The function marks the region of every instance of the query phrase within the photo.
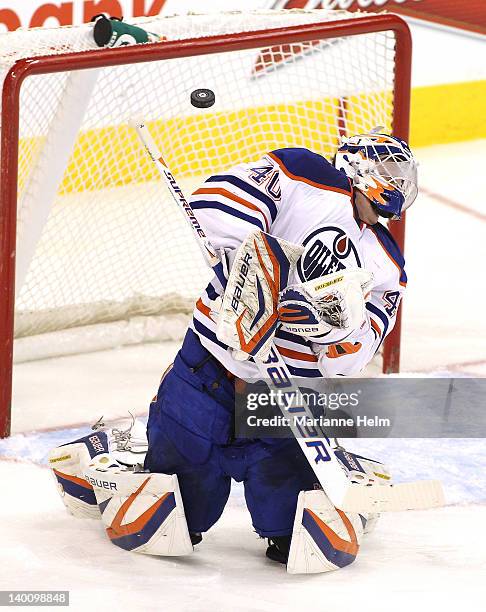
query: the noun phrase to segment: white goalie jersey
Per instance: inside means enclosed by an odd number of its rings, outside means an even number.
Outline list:
[[[388,230],[381,223],[369,227],[356,217],[352,202],[352,188],[346,174],[338,170],[323,157],[304,148],[287,148],[272,151],[254,163],[240,164],[221,174],[211,176],[191,197],[191,206],[214,247],[236,250],[249,233],[257,228],[295,244],[303,245],[305,250],[290,281],[296,284],[348,268],[362,267],[373,274],[373,288],[366,302],[366,318],[360,328],[352,331],[335,329],[317,343],[280,329],[276,332],[275,343],[293,376],[316,377],[352,376],[363,370],[378,350],[395,323],[397,311],[406,282],[403,256]],[[224,290],[218,279],[214,278],[198,300],[191,325],[205,347],[234,375],[248,380],[259,376],[257,366],[251,361],[234,360],[231,350],[216,338],[216,302]]]

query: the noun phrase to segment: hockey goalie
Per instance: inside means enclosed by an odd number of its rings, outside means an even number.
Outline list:
[[[125,457],[117,457],[110,447],[110,434],[102,431],[51,451],[50,460],[69,510],[77,516],[101,517],[111,542],[126,549],[149,554],[188,555],[221,516],[229,496],[232,479],[242,483],[254,530],[269,543],[265,555],[295,573],[325,572],[349,565],[357,556],[363,534],[371,528],[377,516],[335,509],[295,439],[237,438],[234,432],[235,387],[260,378],[257,361],[267,358],[272,345],[279,352],[292,376],[311,378],[355,375],[366,367],[393,328],[406,280],[403,255],[381,220],[399,218],[417,196],[416,162],[406,142],[376,130],[343,139],[332,162],[305,148],[287,148],[271,151],[258,160],[242,164],[210,177],[188,200],[195,216],[220,257],[215,276],[197,302],[191,324],[173,364],[165,373],[150,407],[147,429],[148,449],[142,465],[127,469]],[[386,468],[377,462],[337,448],[334,453],[348,476],[374,486],[390,480]]]

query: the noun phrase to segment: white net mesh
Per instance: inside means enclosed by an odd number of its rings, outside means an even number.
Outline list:
[[[326,40],[168,60],[89,71],[67,72],[27,78],[21,91],[16,322],[15,327],[17,360],[41,356],[27,337],[38,336],[50,355],[173,336],[181,331],[180,313],[188,315],[209,274],[184,222],[128,122],[136,115],[147,120],[170,168],[188,193],[209,175],[278,147],[300,145],[331,157],[341,131],[361,133],[381,124],[390,130],[392,117],[395,40],[392,31]],[[137,25],[171,40],[266,29],[360,16],[343,12],[319,10],[198,15],[137,20]],[[0,42],[2,80],[15,60],[25,57],[95,49],[91,24],[80,27],[21,31],[2,36]],[[190,92],[204,86],[216,92],[216,103],[211,109],[196,109],[189,104]],[[78,344],[61,330],[81,328]]]

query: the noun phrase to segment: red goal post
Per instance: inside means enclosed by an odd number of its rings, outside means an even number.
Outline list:
[[[393,32],[395,38],[392,131],[396,135],[408,141],[409,127],[411,73],[411,38],[408,26],[400,17],[392,14],[367,15],[346,19],[265,30],[234,33],[208,37],[80,52],[19,59],[10,69],[4,81],[2,99],[0,235],[0,437],[9,436],[12,395],[12,372],[14,333],[16,232],[19,167],[19,124],[21,91],[27,78],[59,72],[111,67],[190,57],[293,44],[380,32]],[[400,353],[400,311],[396,326],[385,342],[383,368],[384,372],[398,372]],[[391,231],[403,250],[405,219],[391,223]]]

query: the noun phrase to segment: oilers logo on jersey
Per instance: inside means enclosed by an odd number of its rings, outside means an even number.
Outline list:
[[[345,229],[332,225],[320,227],[303,240],[305,250],[297,266],[298,275],[303,282],[310,280],[348,268],[363,267],[358,252],[358,250]]]

